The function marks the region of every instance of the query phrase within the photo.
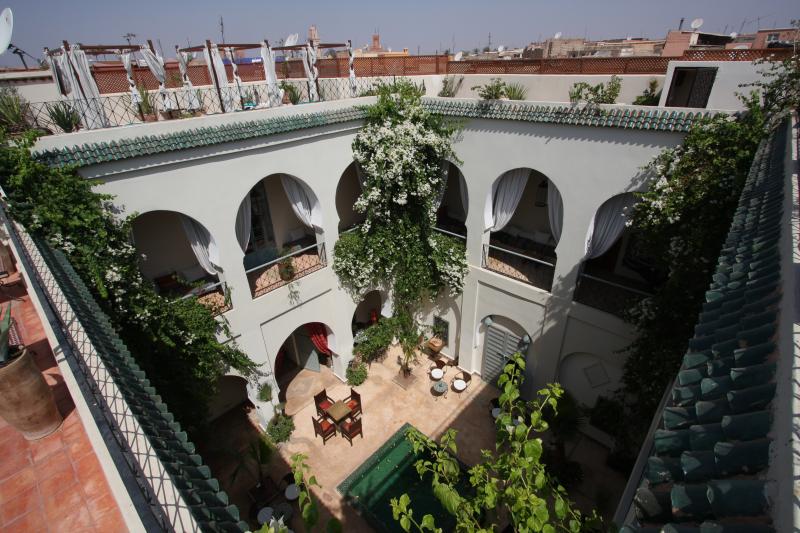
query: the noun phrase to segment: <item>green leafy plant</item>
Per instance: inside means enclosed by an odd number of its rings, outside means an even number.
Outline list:
[[[292,470],[295,484],[299,490],[298,504],[300,509],[300,512],[306,531],[312,531],[319,520],[319,513],[316,501],[311,492],[311,487],[321,487],[313,475],[307,478],[306,475],[310,473],[310,467],[306,464],[307,456],[299,453],[291,456],[292,464]],[[341,533],[343,530],[342,525],[336,518],[330,518],[325,527],[326,533]]]
[[[510,100],[525,100],[527,97],[527,88],[521,84],[517,83],[506,84],[505,91],[506,97]]]
[[[395,335],[395,326],[392,318],[382,318],[377,322],[358,333],[358,342],[354,347],[354,352],[362,361],[371,362],[382,357],[392,342]]]
[[[176,299],[159,295],[151,282],[143,277],[138,267],[140,255],[130,241],[132,218],[120,218],[110,196],[93,191],[94,183],[81,176],[74,167],[50,167],[30,157],[36,134],[29,133],[10,143],[0,134],[0,183],[8,196],[10,216],[25,227],[27,231],[61,250],[91,291],[149,380],[184,427],[193,433],[205,423],[208,403],[215,393],[219,378],[234,368],[247,379],[259,375],[258,365],[252,361],[233,343],[219,341],[231,337],[228,322],[217,318],[195,298]]]
[[[47,112],[53,123],[66,133],[69,133],[77,130],[80,125],[80,116],[78,112],[72,108],[70,104],[66,102],[59,102],[59,103],[47,105]]]
[[[488,84],[470,87],[473,91],[477,90],[479,97],[483,100],[496,100],[504,98],[507,96],[506,92],[507,88],[506,84],[499,78],[492,78]]]
[[[153,95],[148,91],[144,85],[140,84],[141,85],[137,85],[137,90],[140,98],[139,107],[141,113],[146,116],[155,114],[155,100]]]
[[[742,87],[755,87],[761,95],[764,111],[774,116],[778,116],[785,110],[800,108],[800,56],[796,43],[794,53],[781,61],[775,61],[770,58],[760,59],[756,64],[767,67],[761,73],[763,78],[754,83],[742,85]],[[791,24],[796,29],[796,35],[800,33],[800,20],[792,20]]]
[[[612,75],[610,80],[606,83],[602,83],[594,85],[584,82],[578,82],[574,83],[569,92],[569,98],[572,103],[577,103],[584,100],[589,105],[600,104],[614,104],[619,95],[621,88],[621,80],[617,75]]]
[[[270,402],[272,399],[272,387],[269,382],[265,382],[260,385],[259,391],[259,395],[258,393],[259,400],[266,402]]]
[[[4,313],[0,308],[0,313],[2,313],[2,317],[0,317],[0,366],[8,364],[16,354],[10,352],[10,347],[8,341],[11,322],[11,304],[6,306]]]
[[[230,482],[233,483],[243,471],[249,472],[259,485],[263,485],[265,478],[264,470],[268,467],[275,451],[274,444],[265,436],[261,436],[250,443],[246,453],[240,453],[235,455],[240,460],[231,474]]]
[[[346,375],[347,383],[352,386],[358,386],[362,384],[366,381],[368,373],[366,364],[362,362],[358,362],[352,361],[348,366],[346,370]]]
[[[288,255],[292,253],[290,249],[283,249],[280,256],[285,257],[278,262],[278,269],[280,278],[285,281],[288,281],[294,278],[296,271],[293,260],[293,256]]]
[[[442,81],[443,81],[442,89],[439,91],[438,96],[441,97],[455,97],[458,91],[463,83],[464,77],[449,76],[445,76]]]
[[[28,118],[30,107],[29,103],[19,94],[15,88],[0,87],[0,127],[4,128],[8,133],[16,134],[27,130],[30,126]]]
[[[650,106],[654,106],[658,105],[661,95],[661,91],[658,86],[658,81],[652,77],[648,83],[648,87],[644,90],[642,94],[636,97],[633,102],[634,105]]]
[[[461,470],[456,459],[456,430],[448,429],[437,443],[417,430],[410,429],[406,435],[415,452],[425,457],[414,464],[420,477],[430,479],[434,494],[446,511],[456,519],[456,531],[496,531],[501,524],[509,521],[514,531],[575,532],[602,528],[602,522],[595,512],[585,516],[572,506],[565,488],[555,480],[542,460],[543,450],[542,435],[549,429],[544,410],[556,413],[564,391],[555,383],[539,391],[536,398],[527,402],[521,399],[519,389],[523,379],[526,359],[517,352],[510,359],[498,381],[501,391],[500,414],[496,420],[496,447],[491,450],[482,450],[482,461],[468,470],[468,481],[472,489],[471,493],[460,492],[458,487]],[[411,498],[405,494],[391,500],[393,516],[404,531],[440,531],[432,515],[424,515],[419,521],[414,515]]]
[[[292,105],[296,105],[300,103],[301,95],[299,89],[294,85],[286,81],[282,81],[280,84],[281,89],[283,89],[286,96]]]
[[[435,231],[436,211],[432,193],[447,185],[442,170],[442,160],[455,158],[451,142],[457,129],[456,125],[428,112],[421,105],[422,88],[404,79],[395,83],[379,85],[377,103],[366,108],[366,121],[353,143],[354,156],[366,175],[363,191],[353,208],[366,216],[356,231],[342,235],[335,245],[333,268],[343,286],[358,299],[375,287],[391,287],[394,301],[393,317],[370,327],[357,348],[364,362],[380,357],[394,336],[399,340],[404,354],[401,363],[404,371],[409,371],[423,330],[416,319],[423,303],[433,301],[444,290],[455,296],[461,292],[467,268],[464,243]]]
[[[273,418],[268,425],[267,429],[267,433],[272,441],[275,443],[287,442],[295,428],[293,418],[282,413],[278,413]]]

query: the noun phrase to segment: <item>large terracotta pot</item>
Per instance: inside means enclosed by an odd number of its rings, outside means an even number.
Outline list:
[[[427,344],[429,349],[432,353],[437,354],[441,351],[444,346],[444,341],[440,338],[435,336],[429,339]]]
[[[30,352],[24,349],[22,354],[14,359],[8,364],[0,368],[0,416],[8,423],[20,431],[27,440],[35,440],[49,435],[59,427],[63,420],[57,407],[51,390],[33,360]]]

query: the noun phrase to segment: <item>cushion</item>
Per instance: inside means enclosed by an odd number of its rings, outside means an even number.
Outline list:
[[[320,426],[321,428],[324,432],[329,430],[333,425],[332,423],[325,419],[320,420]]]
[[[346,404],[351,410],[356,408],[358,405],[358,401],[354,400],[349,400]]]
[[[328,409],[332,404],[330,401],[326,400],[322,400],[319,404],[319,407],[322,409]]]

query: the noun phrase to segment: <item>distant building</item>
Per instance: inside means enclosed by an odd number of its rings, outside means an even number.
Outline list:
[[[795,28],[776,28],[768,29],[758,30],[755,36],[752,48],[768,48],[781,45],[788,46],[800,39],[800,31]]]
[[[725,49],[727,44],[731,43],[734,39],[729,35],[718,34],[687,30],[673,30],[668,33],[664,47],[661,56],[678,57],[684,55],[684,51],[698,49]]]
[[[372,34],[371,44],[357,48],[353,48],[354,56],[359,57],[372,57],[395,56],[409,56],[409,50],[406,46],[402,51],[394,51],[390,48],[385,48],[381,45],[379,33]],[[336,56],[343,57],[347,57],[347,51],[338,51]]]

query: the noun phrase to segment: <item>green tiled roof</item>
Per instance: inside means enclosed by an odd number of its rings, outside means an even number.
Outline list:
[[[154,135],[127,138],[116,141],[78,145],[38,152],[35,156],[41,161],[52,166],[69,165],[85,166],[144,156],[246,140],[287,132],[363,119],[366,115],[363,106],[354,106],[348,108],[283,117],[277,117]],[[659,109],[617,108],[599,108],[564,105],[540,105],[518,102],[479,102],[449,101],[426,99],[423,104],[434,113],[452,117],[481,118],[585,126],[684,132],[699,118],[707,116],[709,112],[689,112]]]
[[[53,249],[41,239],[34,237],[37,247],[109,372],[118,388],[152,445],[154,450],[189,507],[196,521],[203,531],[246,531],[250,528],[240,519],[238,508],[230,503],[227,496],[195,450],[194,446],[154,389],[139,366],[113,328],[110,322],[62,252]]]
[[[780,242],[783,198],[786,128],[782,126],[763,140],[752,166],[725,242],[692,339],[665,408],[659,415],[662,421],[654,436],[653,451],[646,464],[642,482],[634,497],[633,506],[639,523],[622,527],[624,532],[676,531],[697,532],[772,532],[766,489],[765,469],[769,466],[772,418],[770,407],[776,388],[774,375],[779,352],[775,340],[778,325],[781,288]]]
[[[686,132],[695,121],[711,114],[705,111],[689,112],[659,108],[601,107],[548,104],[544,105],[524,102],[498,101],[426,100],[426,105],[432,112],[446,116],[524,121],[529,122],[601,127],[609,127],[666,131]]]

